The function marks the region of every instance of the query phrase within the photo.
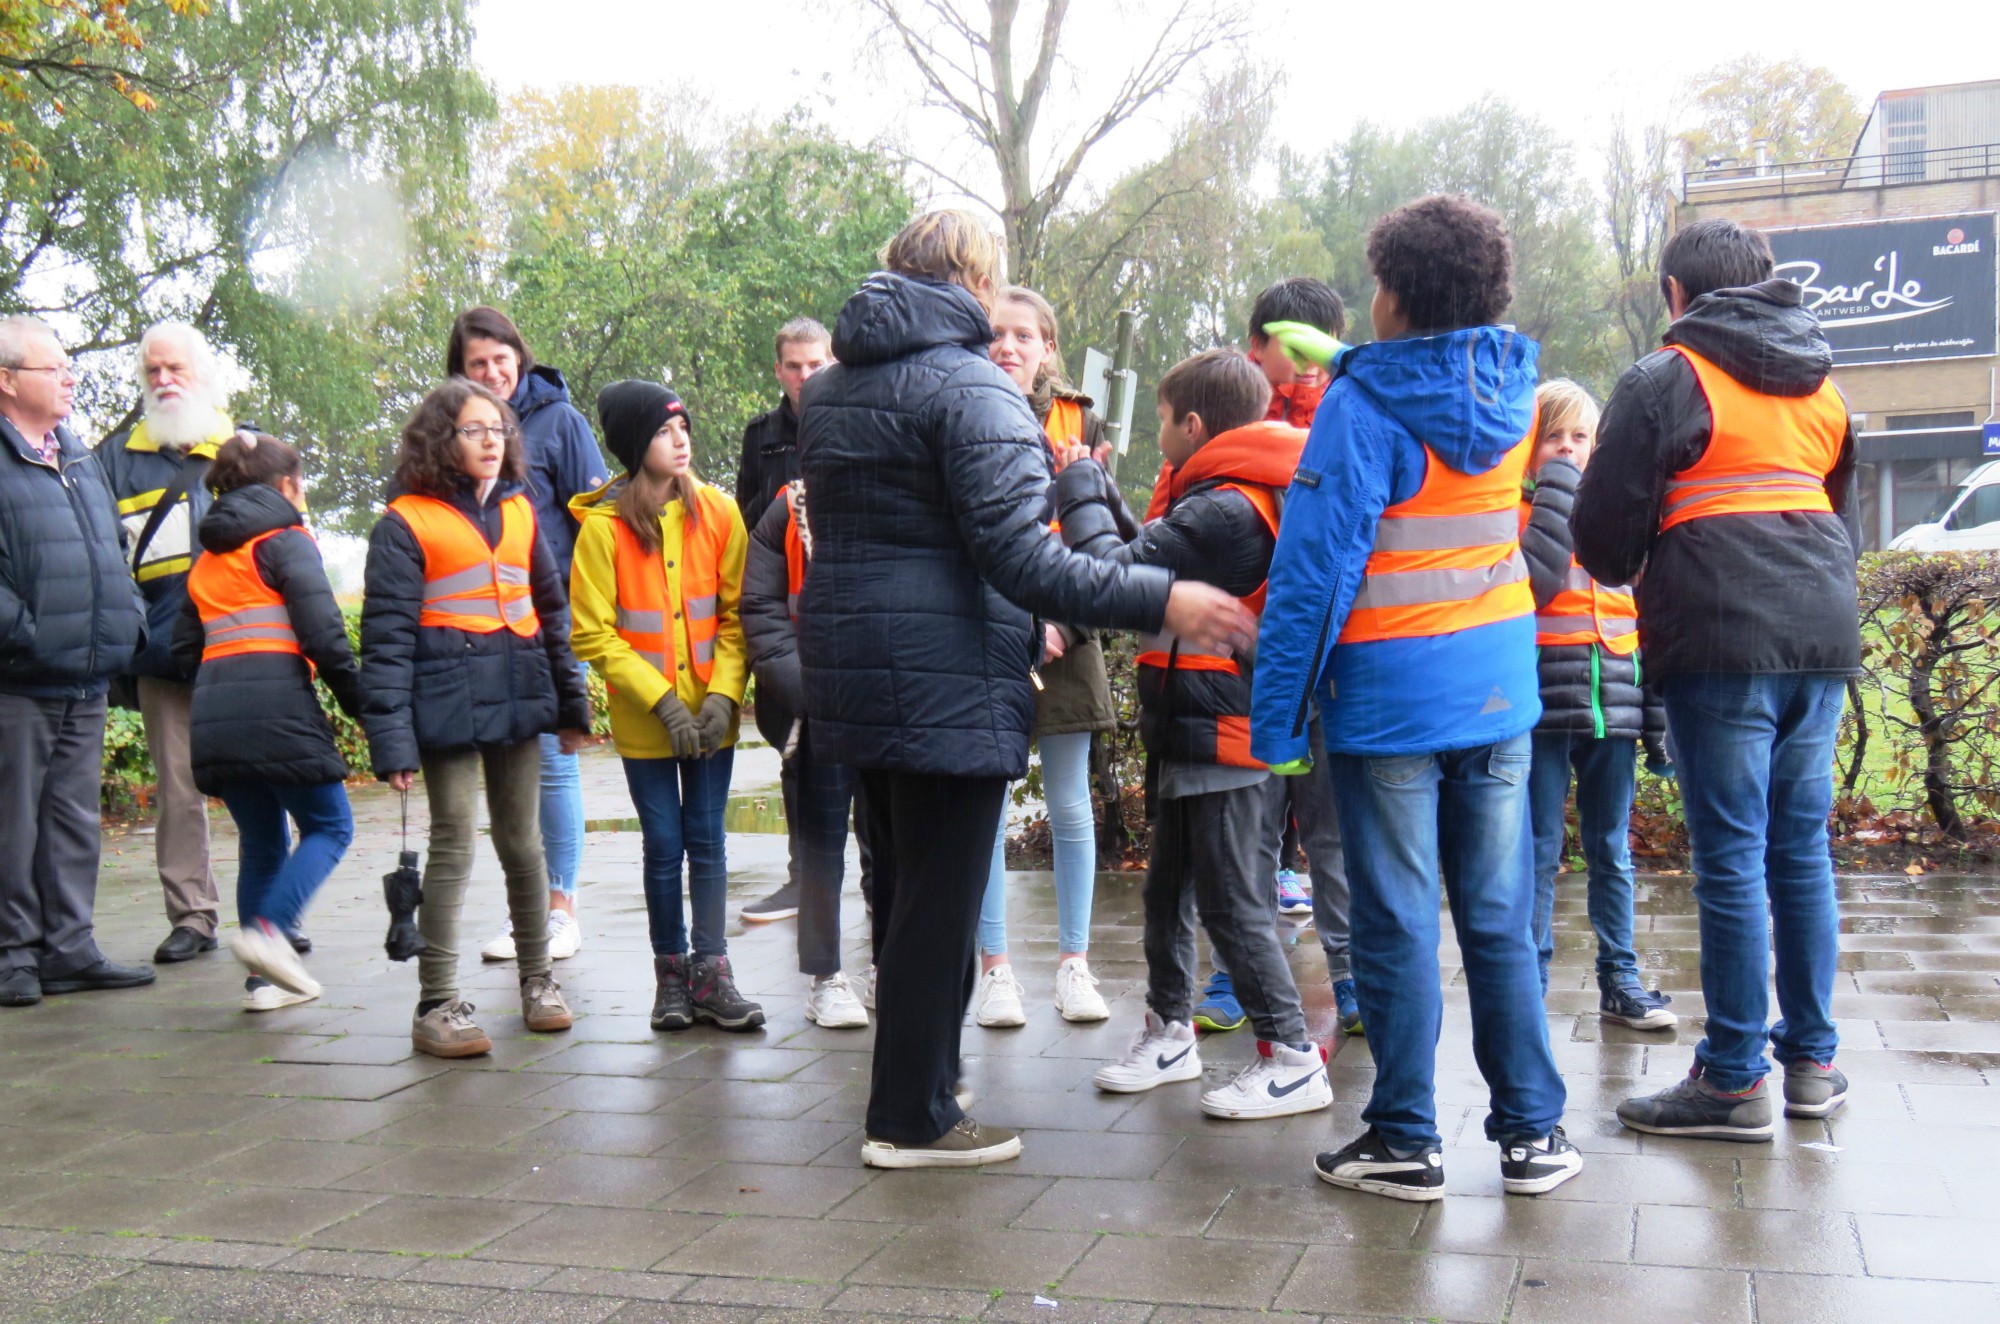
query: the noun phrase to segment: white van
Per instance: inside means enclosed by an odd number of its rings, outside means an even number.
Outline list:
[[[1990,461],[1973,470],[1956,489],[1943,494],[1926,519],[1896,536],[1888,546],[1891,551],[1939,552],[2000,550],[2000,461]]]

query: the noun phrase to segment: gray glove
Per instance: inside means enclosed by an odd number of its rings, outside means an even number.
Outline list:
[[[674,757],[682,759],[698,758],[703,753],[701,731],[695,717],[675,693],[668,693],[653,707],[653,714],[667,730],[671,738]]]
[[[700,751],[705,756],[719,751],[728,734],[728,729],[737,709],[736,703],[725,696],[711,693],[704,698],[697,721],[700,735]]]

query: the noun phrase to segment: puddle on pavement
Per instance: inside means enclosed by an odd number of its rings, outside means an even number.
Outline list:
[[[775,789],[766,793],[749,793],[731,796],[725,806],[725,831],[732,833],[784,835],[787,831],[781,796]],[[584,826],[586,832],[637,832],[642,829],[638,817],[587,819]]]

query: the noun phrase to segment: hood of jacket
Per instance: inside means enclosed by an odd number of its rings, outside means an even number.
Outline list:
[[[1665,331],[1664,344],[1680,344],[1704,357],[1749,389],[1763,394],[1784,397],[1805,397],[1817,391],[1832,370],[1832,352],[1813,313],[1804,307],[1802,287],[1790,280],[1774,279],[1747,287],[1718,290],[1700,297]]]
[[[1178,469],[1171,472],[1168,501],[1178,500],[1189,488],[1205,482],[1241,481],[1282,491],[1291,485],[1308,433],[1305,429],[1267,420],[1222,432],[1204,444]]]
[[[1372,342],[1346,351],[1337,362],[1339,375],[1349,378],[1380,409],[1457,472],[1474,476],[1489,471],[1527,435],[1534,421],[1539,344],[1510,326],[1481,326],[1433,335]]]
[[[976,298],[962,287],[944,282],[877,271],[868,277],[840,311],[833,335],[833,353],[840,364],[858,366],[893,361],[936,346],[956,345],[985,354],[993,339],[990,321]]]
[[[523,420],[547,406],[556,403],[570,403],[570,396],[565,379],[559,370],[547,364],[538,364],[520,378],[513,396],[509,403],[518,420]]]
[[[629,475],[618,475],[595,490],[575,494],[567,504],[568,510],[580,523],[591,518],[617,517],[616,500],[619,492],[628,480]]]
[[[273,531],[304,524],[301,512],[274,487],[263,483],[255,483],[218,496],[200,523],[198,535],[204,551],[219,554],[236,550],[254,538]]]

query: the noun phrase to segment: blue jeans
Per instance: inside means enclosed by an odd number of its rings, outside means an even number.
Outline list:
[[[1561,1119],[1567,1096],[1552,1056],[1538,981],[1532,932],[1532,849],[1526,820],[1530,738],[1527,734],[1471,749],[1396,757],[1333,754],[1329,760],[1351,888],[1352,957],[1358,997],[1376,1067],[1376,1081],[1362,1117],[1400,1151],[1441,1143],[1435,1115],[1435,1051],[1441,1027],[1438,878],[1442,874],[1469,992],[1475,1060],[1491,1091],[1487,1137],[1546,1136]]]
[[[643,887],[648,911],[651,944],[655,955],[677,955],[689,951],[689,931],[683,912],[682,861],[687,861],[687,894],[692,914],[693,954],[698,958],[726,954],[725,924],[727,876],[724,815],[733,764],[733,745],[703,759],[622,759],[631,796],[641,822]]]
[[[1838,915],[1826,827],[1833,800],[1834,747],[1845,696],[1844,677],[1824,674],[1697,673],[1667,677],[1663,690],[1690,840],[1699,917],[1701,977],[1706,1006],[1706,1035],[1694,1052],[1709,1082],[1726,1092],[1751,1088],[1768,1070],[1766,1037],[1779,1061],[1831,1062],[1838,1042],[1830,1007],[1837,960]],[[1774,946],[1780,1021],[1767,1027],[1769,974]]]
[[[238,920],[244,927],[260,919],[284,930],[297,929],[313,896],[341,860],[353,837],[353,819],[343,783],[335,782],[309,786],[284,786],[245,781],[226,784],[220,793],[239,831]],[[294,847],[287,818],[298,824],[299,837]]]
[[[1639,968],[1633,947],[1634,887],[1628,832],[1635,785],[1636,743],[1633,739],[1598,738],[1576,731],[1538,731],[1532,734],[1533,761],[1528,790],[1534,843],[1535,891],[1534,927],[1542,990],[1546,993],[1553,946],[1552,919],[1555,875],[1560,871],[1571,772],[1574,767],[1581,843],[1587,867],[1587,912],[1597,941],[1596,968],[1600,983],[1636,982]]]
[[[1095,823],[1089,783],[1089,732],[1038,736],[1046,811],[1051,824],[1060,951],[1082,953],[1088,950],[1096,867]],[[1005,816],[1004,811],[979,916],[979,948],[983,955],[999,955],[1007,952],[1005,861]]]
[[[541,761],[540,786],[540,819],[544,853],[550,890],[574,897],[583,848],[584,804],[580,781],[580,757],[560,753],[560,738],[552,733],[539,736]]]

